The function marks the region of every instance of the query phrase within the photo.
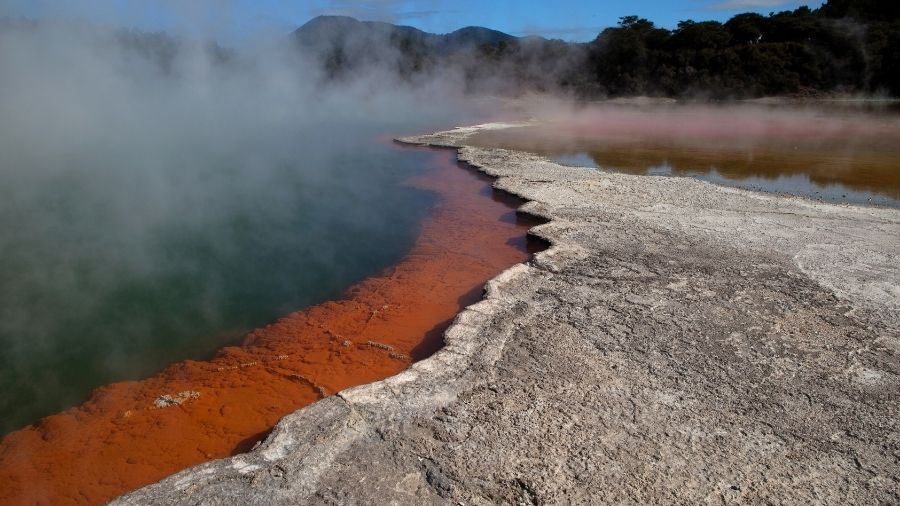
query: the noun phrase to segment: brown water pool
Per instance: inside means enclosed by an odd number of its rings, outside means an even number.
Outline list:
[[[720,184],[767,192],[786,193],[827,201],[892,206],[900,206],[900,114],[890,110],[824,110],[744,106],[740,107],[675,107],[653,108],[606,107],[574,112],[529,126],[481,132],[470,140],[474,145],[522,150],[544,155],[561,163],[640,175],[689,176]]]

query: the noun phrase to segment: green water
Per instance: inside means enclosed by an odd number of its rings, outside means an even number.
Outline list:
[[[92,389],[108,382],[144,377],[179,359],[207,357],[223,345],[234,343],[246,331],[290,312],[337,296],[351,284],[394,263],[411,247],[421,219],[434,204],[435,195],[402,185],[402,181],[428,167],[430,153],[398,147],[374,138],[391,125],[370,125],[366,128],[330,125],[341,134],[341,142],[326,143],[320,135],[304,140],[304,132],[269,132],[241,143],[238,150],[227,146],[169,152],[149,165],[111,150],[55,161],[54,170],[22,172],[0,162],[0,409],[0,433],[8,432],[84,400]]]

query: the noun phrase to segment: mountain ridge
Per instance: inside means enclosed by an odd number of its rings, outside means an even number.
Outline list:
[[[497,30],[486,27],[474,25],[467,26],[445,33],[438,33],[430,32],[408,25],[394,24],[390,22],[361,20],[354,17],[341,15],[320,15],[313,18],[294,30],[293,35],[302,37],[309,33],[327,28],[342,30],[353,28],[360,30],[376,30],[395,31],[418,34],[427,38],[440,39],[466,39],[483,41],[488,43],[506,40],[521,39],[519,37]]]
[[[396,73],[403,79],[421,82],[431,76],[463,83],[464,91],[485,90],[492,93],[513,94],[525,91],[557,91],[581,97],[657,96],[722,100],[770,96],[821,97],[867,94],[900,97],[900,8],[876,0],[828,0],[818,9],[803,7],[763,15],[754,13],[737,14],[725,22],[684,20],[670,30],[638,16],[622,16],[617,26],[605,28],[591,42],[579,43],[532,37],[519,37],[483,27],[465,27],[446,34],[427,33],[417,28],[331,16],[317,17],[293,32],[295,38],[325,68],[327,78],[357,77],[364,68]]]

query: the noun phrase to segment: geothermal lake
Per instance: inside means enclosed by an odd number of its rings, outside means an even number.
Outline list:
[[[462,308],[480,299],[485,282],[503,270],[526,259],[544,244],[526,239],[525,232],[538,222],[514,213],[521,200],[491,189],[491,179],[457,163],[452,150],[398,148],[398,152],[422,163],[399,187],[426,192],[435,199],[421,222],[415,223],[415,240],[397,263],[352,285],[337,298],[286,314],[246,335],[239,346],[224,347],[208,360],[174,362],[159,373],[140,380],[110,384],[94,391],[87,401],[69,410],[43,418],[40,423],[8,434],[0,443],[0,503],[45,499],[55,503],[102,502],[200,462],[244,452],[260,441],[283,415],[344,389],[398,374],[413,361],[427,356],[441,346],[443,332]]]
[[[790,194],[829,202],[900,207],[900,111],[895,108],[780,107],[659,107],[651,109],[621,106],[604,108],[524,127],[481,132],[471,140],[476,145],[522,150],[539,154],[565,165],[588,167],[637,175],[693,177],[718,184],[760,191]]]
[[[92,389],[111,382],[144,377],[179,359],[209,357],[217,348],[234,343],[247,331],[297,309],[338,297],[346,287],[395,263],[412,246],[421,220],[435,202],[435,193],[403,183],[426,166],[433,154],[399,147],[375,138],[385,132],[384,126],[362,128],[343,125],[341,144],[323,145],[321,139],[278,138],[278,132],[266,132],[269,138],[241,144],[241,153],[204,149],[205,160],[186,151],[155,158],[151,167],[114,150],[58,160],[27,173],[5,165],[0,172],[0,366],[0,433],[5,433],[84,400]]]
[[[202,146],[209,136],[186,140],[156,139],[166,153],[149,152],[153,144],[143,140],[121,146],[90,143],[90,153],[65,148],[66,156],[36,155],[34,149],[7,158],[0,167],[0,406],[0,435],[83,401],[92,389],[112,382],[145,377],[178,360],[207,358],[224,346],[236,343],[247,331],[293,311],[339,297],[347,287],[396,263],[412,247],[422,219],[434,206],[437,194],[405,183],[434,160],[431,152],[398,147],[384,140],[386,130],[428,131],[430,127],[406,123],[323,126],[322,130],[341,133],[332,137],[265,130],[232,145]],[[479,133],[473,143],[532,151],[563,163],[642,175],[678,175],[756,190],[789,193],[825,201],[900,206],[900,116],[896,110],[841,110],[764,108],[605,107],[548,119],[536,125]],[[7,154],[17,147],[9,141]]]

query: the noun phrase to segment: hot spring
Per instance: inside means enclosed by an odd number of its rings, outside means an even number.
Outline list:
[[[435,194],[402,183],[427,165],[429,153],[399,149],[379,139],[387,132],[412,131],[454,120],[445,103],[405,110],[409,96],[372,91],[370,81],[333,89],[320,86],[313,68],[279,44],[259,45],[248,58],[187,40],[177,43],[147,35],[48,22],[5,26],[0,34],[0,329],[0,433],[6,433],[82,401],[93,388],[115,381],[144,377],[179,359],[208,357],[217,349],[236,342],[246,331],[287,313],[338,296],[346,287],[393,264],[411,247],[421,219],[435,203]]]

